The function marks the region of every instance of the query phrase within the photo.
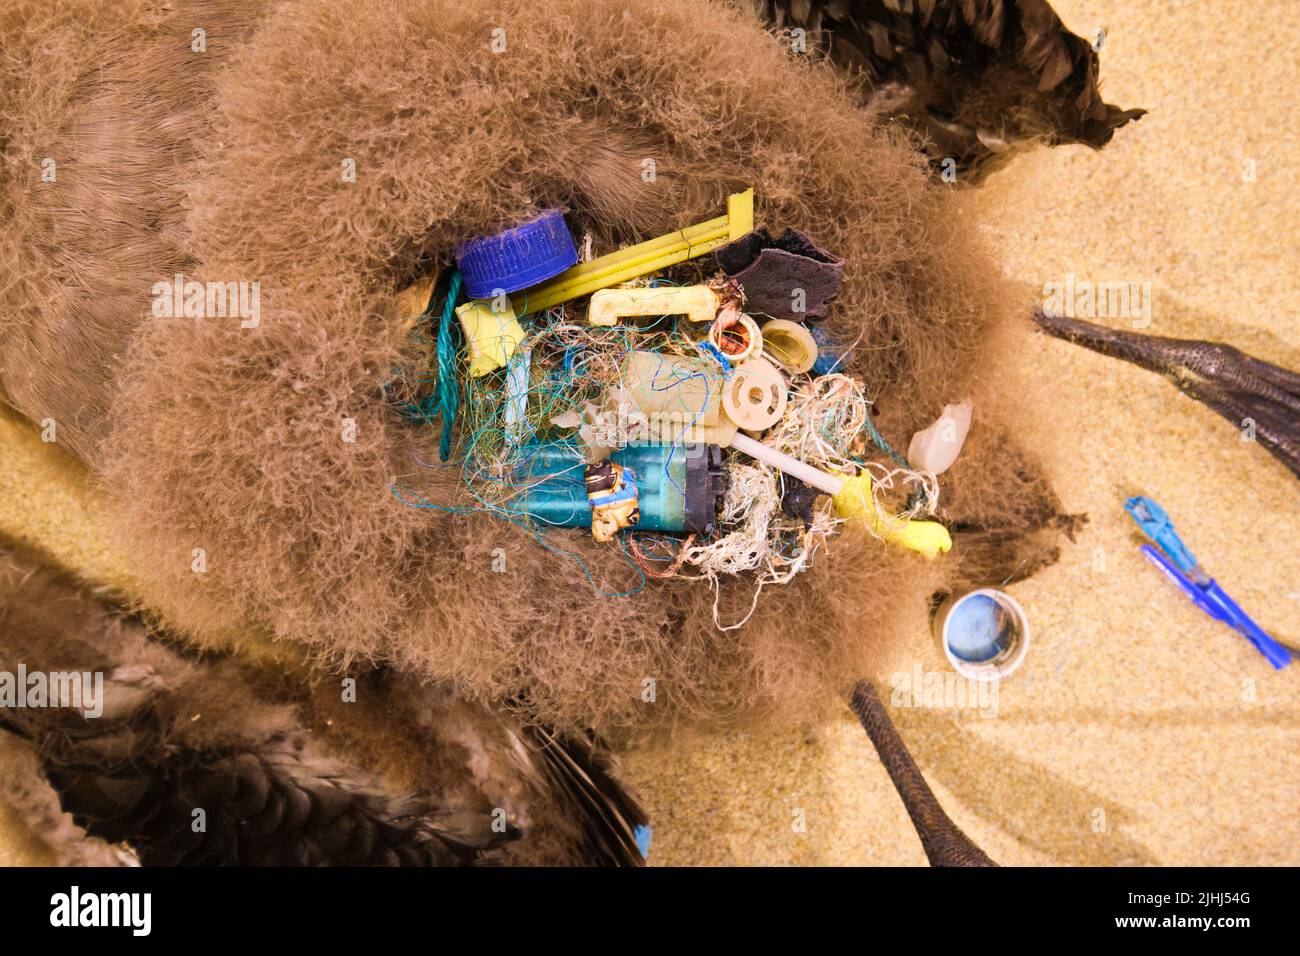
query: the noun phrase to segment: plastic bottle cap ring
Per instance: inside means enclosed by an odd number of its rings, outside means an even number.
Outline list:
[[[764,359],[754,358],[749,360],[735,370],[727,381],[722,394],[723,409],[728,418],[743,430],[760,431],[775,425],[783,416],[788,400],[788,388],[779,371]]]

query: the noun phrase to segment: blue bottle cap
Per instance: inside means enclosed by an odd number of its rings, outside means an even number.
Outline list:
[[[469,297],[475,299],[491,298],[500,292],[510,293],[538,284],[568,269],[578,261],[578,253],[571,233],[560,210],[549,210],[533,220],[498,234],[469,240],[456,250],[456,259]]]

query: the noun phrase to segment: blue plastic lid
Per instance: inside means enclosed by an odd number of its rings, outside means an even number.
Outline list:
[[[1015,622],[994,597],[977,593],[969,596],[954,605],[946,628],[948,645],[953,654],[964,661],[978,663],[992,660],[1004,651],[1015,638]]]
[[[492,298],[499,291],[509,293],[540,283],[568,269],[579,261],[577,249],[561,210],[550,210],[533,220],[495,235],[476,238],[465,243],[456,250],[457,263],[469,297],[475,299]]]

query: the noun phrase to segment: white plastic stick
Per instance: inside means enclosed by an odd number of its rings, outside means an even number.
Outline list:
[[[506,385],[507,398],[504,407],[504,418],[506,426],[507,441],[513,445],[525,438],[527,401],[529,389],[529,378],[531,349],[515,355],[508,365]]]
[[[839,493],[843,485],[842,478],[816,468],[767,446],[738,431],[730,442],[731,447],[798,479],[813,487],[833,496]]]

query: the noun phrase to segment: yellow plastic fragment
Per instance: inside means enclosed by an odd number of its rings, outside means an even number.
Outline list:
[[[591,296],[588,312],[588,323],[593,326],[614,326],[620,318],[644,316],[686,315],[690,321],[700,323],[712,321],[718,311],[719,303],[716,293],[705,285],[678,287],[601,289]]]
[[[730,235],[728,241],[733,241],[754,230],[753,189],[751,188],[743,192],[730,194],[728,198],[728,215]]]
[[[499,300],[474,300],[461,305],[455,310],[465,334],[469,359],[469,375],[478,377],[505,366],[525,336],[508,299],[503,297]],[[493,309],[494,301],[498,309]]]
[[[412,328],[418,323],[418,319],[428,311],[440,273],[436,270],[400,292],[397,297],[397,315],[405,327]]]
[[[918,552],[930,559],[950,550],[952,543],[948,530],[941,524],[931,521],[890,518],[881,514],[875,503],[870,474],[862,473],[855,476],[846,476],[840,489],[832,498],[837,513],[847,521],[867,521],[871,530],[886,542]]]

